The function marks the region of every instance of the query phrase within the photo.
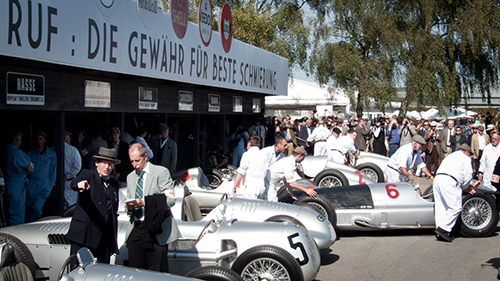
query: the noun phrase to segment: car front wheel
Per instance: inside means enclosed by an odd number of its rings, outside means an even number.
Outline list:
[[[295,281],[303,281],[304,277],[299,262],[287,251],[278,247],[267,245],[262,246],[257,246],[249,249],[240,255],[233,264],[232,269],[239,274],[245,280],[272,280]]]
[[[468,194],[462,199],[462,210],[460,215],[461,223],[460,233],[469,237],[482,237],[490,235],[495,229],[499,220],[499,213],[495,206],[495,200],[492,195],[479,193],[473,195]]]
[[[318,187],[319,188],[325,188],[335,186],[347,186],[350,184],[344,174],[336,170],[330,169],[326,169],[328,170],[324,170],[317,175],[314,179],[314,181]]]
[[[206,266],[195,269],[187,274],[186,273],[186,277],[196,278],[201,280],[212,281],[243,281],[244,279],[234,271],[218,266]]]

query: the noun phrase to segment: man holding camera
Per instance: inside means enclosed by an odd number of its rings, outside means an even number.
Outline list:
[[[287,150],[285,153],[286,156],[290,156],[292,154],[293,150],[297,145],[296,135],[298,131],[297,126],[292,122],[291,121],[291,116],[287,114],[280,125],[280,129],[283,133],[288,144],[287,146]]]
[[[407,117],[406,116],[403,120],[403,124],[399,127],[398,133],[400,137],[400,147],[411,142],[412,141],[412,137],[417,134],[417,132],[414,125],[412,125]]]

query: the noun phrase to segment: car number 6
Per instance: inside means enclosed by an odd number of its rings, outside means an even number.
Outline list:
[[[395,199],[399,197],[399,191],[397,189],[391,188],[389,187],[395,187],[397,186],[393,184],[389,184],[385,186],[385,187],[387,194],[391,199]]]
[[[293,243],[292,239],[299,236],[298,232],[287,237],[290,245],[293,249],[295,249],[299,248],[302,254],[304,259],[302,261],[297,258],[296,259],[299,263],[301,266],[307,264],[309,261],[306,251],[302,242]]]

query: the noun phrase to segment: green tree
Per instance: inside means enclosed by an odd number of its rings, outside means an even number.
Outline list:
[[[396,71],[396,48],[399,37],[395,24],[394,16],[386,2],[382,0],[338,0],[319,3],[314,8],[318,15],[317,20],[314,24],[315,29],[312,53],[309,63],[309,70],[321,84],[331,83],[346,90],[356,111],[357,116],[361,117],[365,108],[373,103],[384,112],[385,105],[394,98],[396,91],[394,87],[394,79]]]

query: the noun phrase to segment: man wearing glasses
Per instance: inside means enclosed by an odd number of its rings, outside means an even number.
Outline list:
[[[462,132],[462,128],[459,126],[458,125],[455,129],[455,134],[451,139],[451,144],[452,152],[453,152],[457,151],[461,144],[468,142],[466,137]]]
[[[500,148],[498,145],[500,142],[500,132],[493,132],[491,139],[491,143],[485,146],[480,161],[478,176],[479,181],[483,180],[483,185],[482,185],[484,189],[489,190],[496,191],[496,188],[493,187],[491,183],[492,174],[496,164],[496,162],[500,155]]]

